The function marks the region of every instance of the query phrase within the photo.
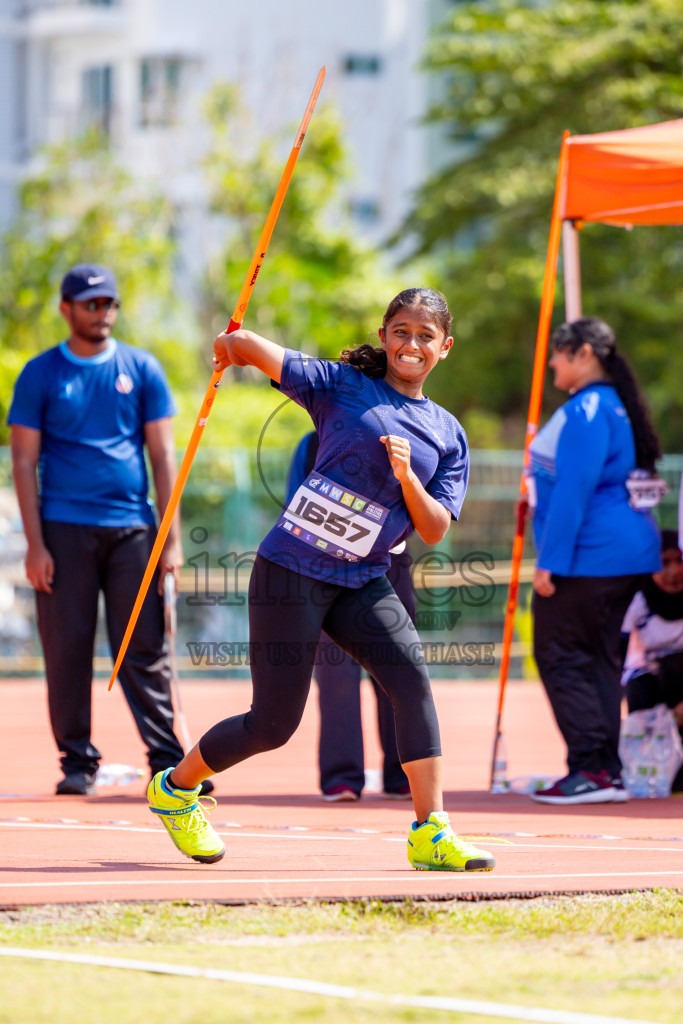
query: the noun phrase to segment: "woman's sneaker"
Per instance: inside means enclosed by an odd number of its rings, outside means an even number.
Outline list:
[[[530,794],[531,798],[537,802],[555,805],[565,805],[588,804],[614,802],[616,798],[616,791],[611,776],[604,770],[597,774],[581,771],[571,772],[548,788]]]
[[[444,812],[432,812],[426,822],[419,826],[416,821],[412,825],[408,840],[408,858],[412,866],[418,870],[463,871],[491,871],[495,865],[495,860],[489,852],[477,848],[462,838],[455,835],[450,827],[448,814]]]
[[[221,860],[225,853],[225,846],[206,818],[205,811],[216,807],[216,801],[211,797],[204,798],[205,804],[200,803],[200,786],[193,790],[172,789],[167,784],[167,778],[174,769],[170,768],[156,774],[152,779],[147,790],[147,796],[151,811],[160,817],[171,838],[181,853],[189,858],[202,863],[212,863]]]
[[[323,792],[323,799],[328,802],[352,802],[356,801],[360,798],[360,794],[347,785],[340,784],[331,787]]]

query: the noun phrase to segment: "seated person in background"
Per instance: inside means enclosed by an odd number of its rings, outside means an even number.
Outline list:
[[[319,693],[320,727],[318,751],[321,791],[326,802],[342,802],[358,800],[365,785],[364,756],[361,710],[361,666],[323,633],[319,642],[314,673]],[[398,755],[393,707],[388,697],[375,681],[371,679],[377,702],[378,727],[383,756],[383,793],[391,799],[410,799],[410,787]],[[286,502],[290,501],[299,486],[313,469],[319,441],[317,431],[312,431],[303,437],[296,448],[288,474]],[[411,559],[404,542],[402,551],[391,552],[391,565],[387,576],[411,618],[415,621],[415,604],[411,576]]]
[[[624,685],[629,713],[650,708],[662,703],[671,707],[683,739],[683,557],[675,530],[661,530],[662,570],[653,574],[634,597],[624,618],[622,633],[629,637],[627,654],[622,681]],[[673,781],[672,790],[680,792],[683,788],[683,766]]]

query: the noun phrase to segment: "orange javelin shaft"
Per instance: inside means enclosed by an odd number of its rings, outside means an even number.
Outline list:
[[[114,666],[108,689],[111,690],[125,655],[145,597],[165,543],[207,421],[224,371],[213,371],[210,381],[165,511],[159,526],[158,532]],[[257,278],[266,255],[269,243],[293,173],[326,73],[325,65],[320,71],[262,231],[234,311],[225,332],[232,333],[241,326]]]
[[[560,243],[568,151],[566,141],[570,133],[566,130],[563,135],[552,215],[541,302],[524,453],[524,467],[528,465],[530,444],[536,434],[540,419],[548,344],[554,299],[556,271]],[[527,494],[524,470],[520,482],[520,490],[516,532],[513,545],[511,573],[505,619],[500,669],[497,717],[491,768],[491,785],[493,785],[494,766],[501,736],[501,725],[504,697],[506,687],[523,552]]]

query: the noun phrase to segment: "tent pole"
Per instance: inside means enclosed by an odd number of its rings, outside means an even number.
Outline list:
[[[555,191],[540,310],[524,454],[524,468],[528,465],[530,444],[537,432],[540,417],[547,356],[548,341],[553,307],[556,276],[566,192],[569,132],[565,131],[563,136]],[[502,731],[501,726],[504,697],[507,680],[523,551],[527,501],[525,474],[523,470],[520,482],[520,491],[517,510],[517,528],[513,546],[511,572],[506,609],[501,659],[496,727],[491,766],[490,792],[503,792],[507,787],[505,776],[507,766],[502,751]]]
[[[565,297],[565,313],[566,321],[570,323],[582,317],[581,272],[580,265],[579,234],[574,221],[564,220],[562,227],[563,270]]]

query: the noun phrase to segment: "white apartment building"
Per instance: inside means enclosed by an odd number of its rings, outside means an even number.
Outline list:
[[[116,155],[135,174],[156,178],[177,205],[185,243],[199,252],[206,201],[199,168],[208,141],[201,114],[201,99],[215,82],[238,83],[252,120],[254,139],[278,134],[291,124],[293,137],[321,65],[327,65],[327,77],[320,99],[334,102],[341,115],[355,175],[347,186],[347,202],[360,236],[378,243],[397,226],[409,208],[411,195],[426,175],[427,131],[418,124],[427,107],[428,83],[418,69],[431,19],[444,11],[445,0],[0,0],[0,224],[6,223],[13,210],[16,182],[30,169],[44,144],[69,139],[94,120],[108,132]]]

